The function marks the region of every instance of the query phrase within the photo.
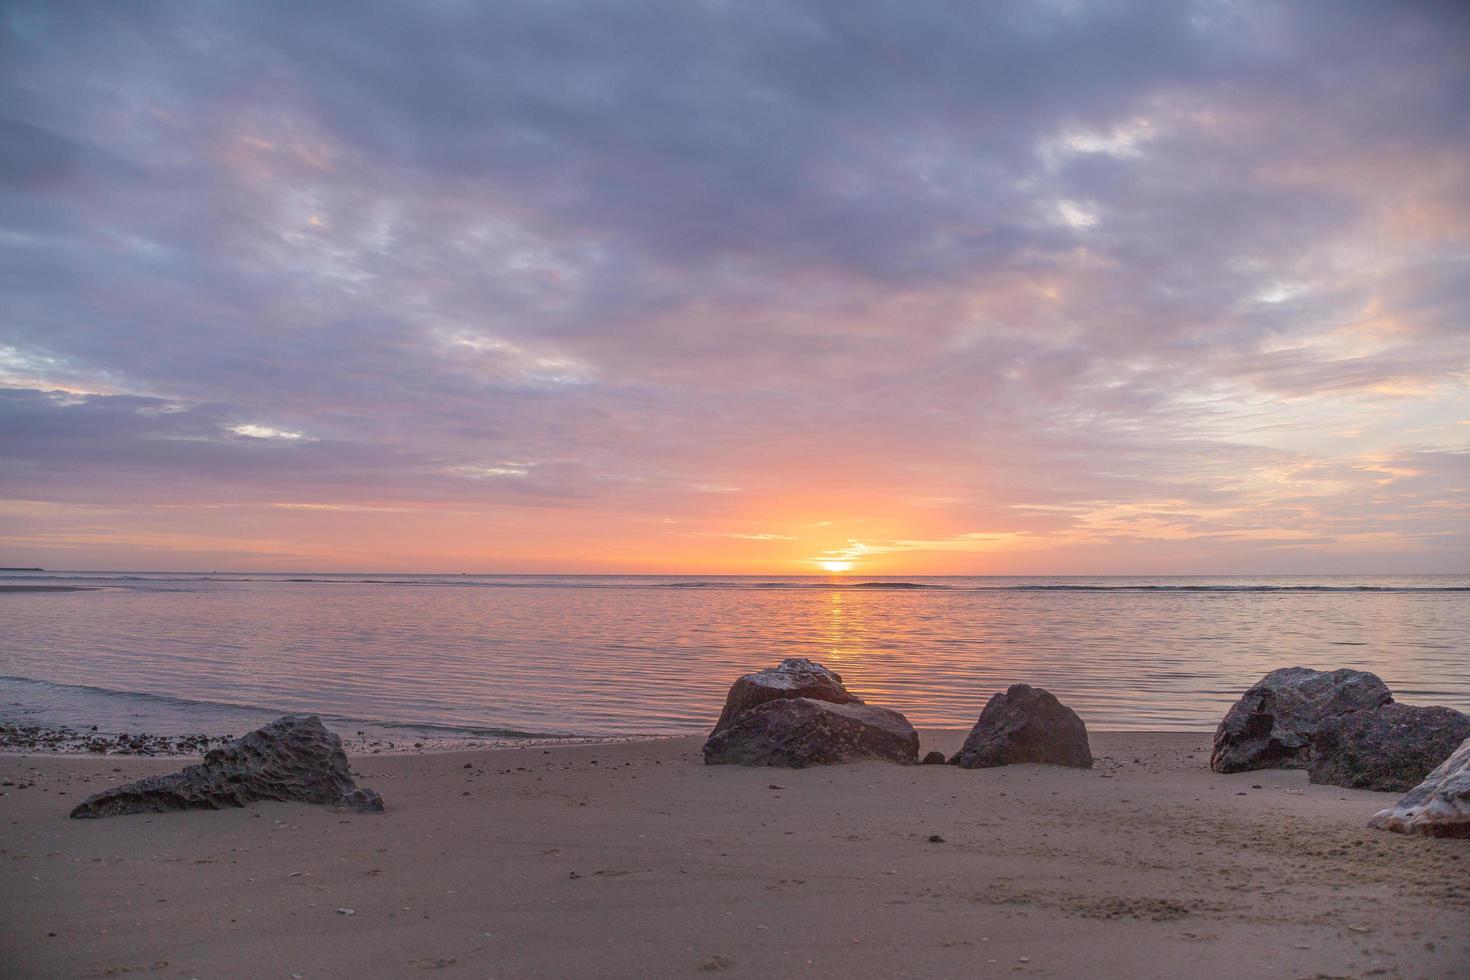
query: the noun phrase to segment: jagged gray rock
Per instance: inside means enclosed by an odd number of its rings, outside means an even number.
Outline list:
[[[779,699],[804,698],[838,704],[863,704],[862,700],[846,690],[839,674],[807,658],[789,658],[781,661],[777,666],[742,676],[731,687],[723,710],[711,734],[716,734],[728,727],[743,712],[764,703]]]
[[[1228,773],[1271,768],[1305,768],[1310,760],[1312,740],[1323,720],[1353,711],[1370,710],[1392,702],[1392,695],[1381,679],[1371,673],[1347,669],[1325,672],[1297,666],[1272,671],[1248,690],[1230,709],[1215,732],[1210,766],[1215,772]]]
[[[1443,706],[1418,706],[1390,703],[1368,711],[1356,711],[1323,720],[1313,739],[1309,769],[1309,782],[1384,792],[1407,792],[1417,785],[1465,740],[1470,738],[1470,716]]]
[[[1418,786],[1410,791],[1392,807],[1382,810],[1369,821],[1370,827],[1401,833],[1429,836],[1470,839],[1470,739],[1467,739]]]
[[[706,765],[774,766],[793,768],[875,759],[914,765],[917,761],[918,735],[903,714],[884,708],[856,703],[841,704],[801,697],[766,701],[740,713],[729,725],[713,734],[703,747]]]
[[[1023,684],[1017,684],[991,698],[960,749],[949,763],[963,768],[986,768],[1021,763],[1040,763],[1091,769],[1093,761],[1085,725],[1077,714],[1049,692]]]
[[[340,738],[325,728],[318,716],[288,715],[206,754],[201,762],[169,775],[153,776],[91,796],[71,811],[72,818],[89,818],[190,809],[218,809],[241,806],[260,800],[292,801],[343,806],[362,812],[382,812],[382,800],[375,791],[356,788]]]

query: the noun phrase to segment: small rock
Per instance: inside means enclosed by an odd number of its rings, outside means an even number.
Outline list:
[[[385,809],[383,801],[379,793],[369,788],[357,788],[342,796],[341,805],[345,808],[358,813],[383,813]]]
[[[991,698],[958,753],[950,760],[950,764],[964,768],[986,768],[1021,763],[1041,763],[1091,769],[1093,763],[1086,728],[1079,716],[1049,692],[1023,684],[1017,684]]]

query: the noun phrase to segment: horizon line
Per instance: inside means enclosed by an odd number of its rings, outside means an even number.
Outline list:
[[[1470,576],[1470,571],[1434,572],[1391,571],[1346,573],[1342,572],[1135,572],[971,573],[899,573],[877,572],[865,574],[856,571],[795,573],[791,572],[752,573],[748,572],[667,572],[455,571],[362,570],[331,571],[316,569],[277,569],[269,570],[229,568],[208,570],[115,568],[55,568],[11,566],[0,568],[0,574],[19,572],[40,572],[48,574],[99,574],[104,573],[205,575],[373,575],[463,577],[624,577],[821,578],[867,579],[938,578],[1231,578],[1254,577],[1285,578],[1355,578],[1381,576],[1447,577]]]

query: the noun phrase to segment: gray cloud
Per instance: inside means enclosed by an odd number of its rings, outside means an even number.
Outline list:
[[[714,517],[734,506],[697,488],[736,485],[751,499],[866,487],[893,507],[944,497],[924,518],[940,533],[988,528],[1019,504],[1094,509],[1168,498],[1194,508],[1177,526],[1208,539],[1221,507],[1270,512],[1291,490],[1260,485],[1289,458],[1336,471],[1333,486],[1366,487],[1360,460],[1463,448],[1453,393],[1470,377],[1466,251],[1470,19],[1450,4],[949,3],[344,5],[8,4],[0,14],[0,364],[5,497],[30,500],[220,500],[221,494],[488,506],[568,506]],[[1453,477],[1416,519],[1417,547],[1456,525]],[[1360,412],[1368,435],[1303,447],[1331,411]],[[1330,539],[1352,508],[1319,486],[1312,519]],[[1394,435],[1403,405],[1435,435]],[[305,434],[300,440],[240,436],[242,423]]]

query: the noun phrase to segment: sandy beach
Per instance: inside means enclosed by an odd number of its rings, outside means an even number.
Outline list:
[[[352,758],[359,782],[383,793],[388,814],[365,817],[297,803],[75,822],[64,815],[82,797],[120,781],[179,768],[179,758],[0,755],[0,890],[7,913],[0,924],[3,976],[318,977],[418,974],[487,977],[781,976],[936,977],[1444,977],[1465,976],[1470,959],[1470,846],[1369,831],[1363,823],[1395,796],[1309,785],[1303,772],[1267,771],[1220,777],[1207,770],[1208,735],[1093,733],[1094,771],[1028,765],[978,771],[868,763],[798,771],[703,766],[697,739]],[[923,748],[955,749],[963,732],[926,732]]]

